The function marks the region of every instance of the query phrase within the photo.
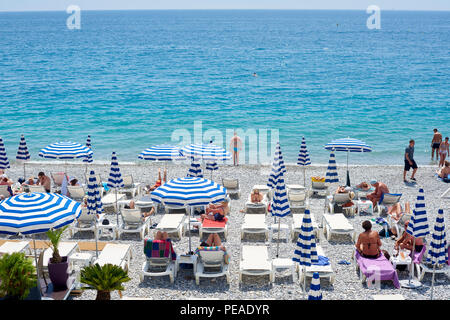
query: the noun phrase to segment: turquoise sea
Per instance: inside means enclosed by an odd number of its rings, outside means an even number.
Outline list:
[[[202,121],[203,130],[216,129],[223,133],[234,128],[279,130],[279,138],[286,162],[295,162],[301,142],[301,136],[305,136],[313,163],[326,163],[329,153],[322,147],[331,140],[348,136],[363,140],[374,148],[372,154],[351,154],[351,163],[386,164],[403,164],[403,150],[411,137],[416,139],[416,161],[428,165],[432,130],[435,126],[446,136],[450,135],[450,12],[411,12],[381,11],[381,30],[369,30],[365,24],[369,15],[364,11],[81,11],[81,30],[69,30],[66,25],[67,12],[0,12],[0,135],[5,142],[10,161],[15,157],[20,135],[25,134],[33,159],[38,160],[38,151],[48,144],[63,140],[85,143],[87,134],[91,134],[95,159],[109,159],[111,151],[116,151],[121,161],[137,160],[138,153],[154,144],[169,143],[175,129],[186,129],[193,133],[194,121]],[[337,162],[345,162],[345,154],[337,153]]]

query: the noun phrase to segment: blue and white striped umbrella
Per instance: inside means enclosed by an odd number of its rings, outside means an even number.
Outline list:
[[[320,279],[319,274],[318,272],[314,272],[313,275],[311,282],[310,291],[309,290],[308,300],[322,300],[322,294],[320,290]]]
[[[342,151],[355,152],[370,152],[372,151],[372,147],[368,145],[364,142],[360,140],[348,137],[349,138],[344,138],[333,140],[329,143],[325,145],[325,149],[328,150]]]
[[[213,161],[209,162],[206,163],[206,168],[204,169],[211,171],[211,181],[213,177],[213,172],[219,169],[217,162]]]
[[[11,235],[20,234],[24,235],[45,232],[51,229],[56,229],[71,223],[81,215],[81,208],[79,203],[63,195],[51,193],[23,193],[18,195],[8,198],[0,202],[0,234],[6,234]]]
[[[290,214],[290,207],[285,184],[282,174],[276,181],[275,189],[271,205],[271,210],[272,216],[279,217],[278,222],[278,233],[277,252],[276,256],[278,257],[279,251],[279,244],[281,217],[284,217]]]
[[[339,182],[336,163],[335,156],[333,151],[331,151],[327,169],[325,181],[326,184],[329,185],[332,183],[336,183]]]
[[[311,163],[309,155],[306,144],[305,138],[303,136],[301,146],[299,151],[297,165],[302,166],[307,166],[311,165]]]
[[[278,179],[283,176],[286,171],[286,169],[283,158],[281,150],[280,144],[278,141],[276,147],[275,151],[274,160],[272,164],[271,172],[269,176],[267,186],[270,188],[275,188]]]
[[[406,232],[415,238],[424,237],[430,233],[425,204],[424,190],[420,187],[419,191],[411,219],[410,220]]]
[[[226,189],[222,186],[208,179],[193,177],[186,177],[184,178],[179,178],[171,180],[162,185],[152,192],[150,196],[153,201],[169,205],[180,206],[197,206],[206,205],[210,203],[215,203],[223,201],[226,197]]]
[[[442,265],[447,263],[448,258],[448,254],[446,232],[446,227],[444,219],[444,211],[439,208],[435,223],[431,241],[430,246],[427,257],[427,262],[433,264]]]
[[[10,168],[10,164],[8,159],[7,156],[4,144],[2,139],[0,136],[0,169],[6,169]]]
[[[24,135],[21,135],[20,141],[17,154],[16,156],[16,160],[22,161],[26,161],[30,160],[31,156],[28,150],[28,149]]]
[[[51,144],[44,148],[40,150],[39,156],[44,158],[55,159],[67,160],[72,159],[85,158],[92,154],[92,152],[89,148],[78,143],[70,142],[59,142],[57,143]]]
[[[304,213],[300,231],[296,245],[296,248],[294,252],[294,256],[293,261],[298,262],[302,266],[311,266],[312,263],[318,263],[318,256],[317,252],[315,239],[310,214],[310,210],[306,209]]]
[[[118,163],[117,157],[115,152],[112,152],[111,164],[109,177],[108,179],[107,186],[111,188],[123,188],[124,186],[123,180],[122,177]]]
[[[178,147],[170,145],[156,145],[151,147],[144,150],[138,157],[139,159],[155,161],[173,161],[186,159],[181,152],[181,149]]]
[[[88,163],[92,163],[93,161],[92,154],[94,153],[90,153],[85,157],[83,158],[83,162]],[[87,136],[86,147],[89,148],[91,150],[92,150],[91,145],[91,136],[89,135]]]
[[[211,144],[193,144],[185,146],[181,150],[182,154],[187,157],[194,157],[198,159],[207,160],[223,161],[231,159],[231,154],[223,148],[210,143]]]
[[[87,214],[92,214],[96,215],[102,213],[103,209],[100,192],[100,186],[98,185],[95,173],[92,169],[90,172],[87,188]],[[95,232],[96,250],[96,255],[98,258],[98,245],[97,232]]]
[[[196,177],[203,178],[203,175],[200,162],[194,159],[192,159],[190,167],[188,171],[187,177]]]

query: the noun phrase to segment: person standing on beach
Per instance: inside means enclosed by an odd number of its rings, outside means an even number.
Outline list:
[[[442,141],[442,135],[438,130],[436,127],[433,131],[434,131],[434,133],[431,144],[432,151],[431,160],[432,162],[434,159],[434,153],[436,153],[436,160],[440,159],[439,158],[438,150]]]
[[[236,131],[234,131],[234,135],[231,139],[230,144],[230,149],[232,150],[233,162],[235,166],[239,164],[239,151],[241,150],[242,146],[242,142],[239,136],[238,137]]]
[[[445,164],[445,160],[447,155],[450,155],[449,142],[449,137],[445,137],[445,141],[440,142],[439,153],[440,158],[439,167],[443,167]]]
[[[414,159],[414,148],[415,142],[412,138],[409,143],[409,146],[405,149],[405,153],[404,164],[405,162],[403,177],[403,181],[407,183],[406,176],[406,172],[410,170],[410,168],[414,168],[411,176],[411,180],[416,181],[415,177],[414,177],[416,173],[418,167]]]

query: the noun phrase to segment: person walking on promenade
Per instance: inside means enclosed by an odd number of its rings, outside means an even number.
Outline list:
[[[242,142],[240,137],[238,136],[237,135],[236,131],[234,131],[234,136],[231,138],[230,143],[230,148],[232,152],[234,166],[239,165],[239,151],[241,150],[242,146]]]
[[[410,170],[410,168],[414,168],[411,176],[411,180],[416,181],[415,176],[418,167],[414,159],[414,150],[415,140],[411,139],[408,146],[405,150],[405,155],[404,159],[405,167],[404,165],[403,180],[405,182],[407,182],[406,177],[406,172]]]
[[[433,131],[434,131],[434,133],[431,144],[432,151],[431,160],[432,162],[434,159],[434,155],[436,152],[436,160],[439,160],[439,154],[438,154],[441,142],[442,142],[442,135],[438,130],[436,127]]]

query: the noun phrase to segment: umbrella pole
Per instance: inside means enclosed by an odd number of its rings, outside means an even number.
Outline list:
[[[279,251],[280,237],[280,225],[281,219],[279,216],[278,225],[278,235],[277,248],[277,252],[276,256],[278,259],[279,255]]]
[[[26,171],[25,167],[26,163],[25,160],[23,164],[24,174],[24,179],[26,182]]]
[[[304,186],[306,189],[306,168],[304,165]]]
[[[115,188],[115,206],[117,221],[117,228],[119,225],[119,219],[118,214],[119,216],[117,201],[118,203],[117,196],[117,188]]]
[[[347,186],[351,187],[350,186],[350,182],[349,169],[349,150],[347,150]]]
[[[33,233],[32,239],[33,237],[34,254],[36,269],[37,278],[37,282],[39,286],[39,291],[41,291],[40,276],[41,269],[40,271],[39,268],[37,256],[37,251],[35,239],[35,235]],[[47,287],[47,285],[48,285],[44,276],[44,281]]]
[[[98,258],[98,237],[97,224],[95,224],[95,237],[96,253],[96,258]]]
[[[189,206],[188,223],[188,227],[189,243],[189,250],[188,254],[191,254],[192,253],[191,246],[191,223],[190,225],[191,219],[191,212],[193,208],[191,207],[193,206]]]
[[[433,300],[434,283],[435,277],[435,272],[436,264],[437,264],[435,261],[433,268],[432,278],[431,287],[431,291],[430,300]]]

